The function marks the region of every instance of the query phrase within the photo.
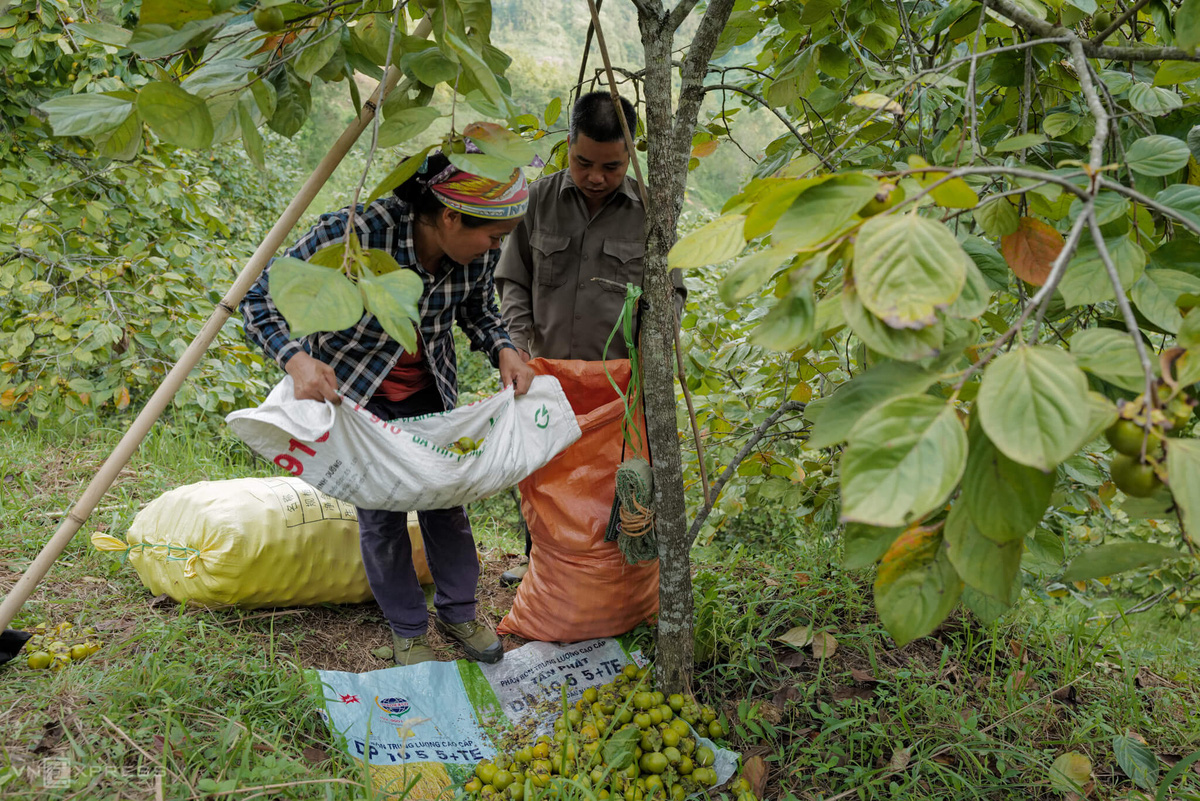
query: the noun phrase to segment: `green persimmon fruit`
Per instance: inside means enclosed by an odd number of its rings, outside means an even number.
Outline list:
[[[1141,498],[1148,497],[1154,494],[1162,483],[1150,465],[1140,463],[1135,457],[1121,454],[1114,457],[1110,465],[1110,473],[1115,486],[1128,496]]]
[[[253,14],[253,21],[255,25],[259,30],[270,33],[281,31],[285,26],[285,20],[282,11],[276,7],[269,8],[260,8],[255,10]]]

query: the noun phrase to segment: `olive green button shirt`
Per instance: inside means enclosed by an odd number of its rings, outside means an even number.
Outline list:
[[[593,218],[589,215],[585,200],[565,169],[542,178],[530,185],[529,209],[517,228],[507,238],[495,273],[503,319],[514,344],[537,358],[602,360],[606,342],[620,314],[626,294],[625,283],[643,286],[644,211],[635,180],[628,175]],[[607,350],[607,359],[628,357],[623,337],[618,333]],[[684,293],[678,269],[671,274],[679,295]],[[596,281],[592,278],[603,278],[616,284]]]

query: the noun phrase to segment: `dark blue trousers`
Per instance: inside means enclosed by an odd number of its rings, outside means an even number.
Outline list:
[[[401,637],[419,636],[427,631],[428,619],[425,598],[412,563],[412,550],[407,528],[407,512],[359,509],[360,544],[367,577],[373,594],[394,632]],[[475,595],[480,569],[471,527],[464,507],[417,512],[427,559],[436,586],[435,607],[439,618],[449,624],[473,620],[475,616]],[[443,411],[443,404],[435,388],[431,387],[398,403],[375,397],[365,405],[367,409],[382,419],[391,420]]]

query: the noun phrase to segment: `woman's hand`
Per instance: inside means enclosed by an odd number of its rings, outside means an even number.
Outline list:
[[[518,351],[513,348],[505,348],[500,351],[498,359],[502,387],[514,386],[515,395],[519,396],[524,394],[528,391],[534,376],[534,372],[525,362]]]
[[[336,374],[332,367],[304,352],[299,352],[286,363],[285,370],[293,379],[296,400],[306,400],[329,401],[335,404],[341,404],[341,398],[338,393],[338,383]]]

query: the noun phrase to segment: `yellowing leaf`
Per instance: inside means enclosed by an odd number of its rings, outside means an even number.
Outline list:
[[[978,196],[962,178],[953,178],[943,181],[949,172],[945,167],[927,172],[919,172],[914,176],[921,186],[926,187],[942,182],[930,192],[936,204],[945,208],[957,208],[968,209],[976,207],[980,201]],[[929,162],[917,155],[911,155],[908,160],[910,167],[917,169],[930,166]]]
[[[722,216],[679,240],[671,249],[668,255],[668,267],[683,269],[706,266],[726,261],[740,254],[745,247],[745,240],[743,234],[745,215],[736,214]]]
[[[1045,223],[1030,217],[1021,217],[1016,232],[1001,238],[1001,251],[1005,261],[1020,279],[1036,286],[1044,285],[1049,275],[1053,263],[1060,253],[1064,245],[1063,237],[1053,228]]]
[[[1063,793],[1080,793],[1091,780],[1091,763],[1087,757],[1077,752],[1069,752],[1058,757],[1051,766],[1049,776],[1051,786],[1056,790]]]
[[[696,158],[702,158],[711,155],[718,149],[719,141],[714,139],[697,144],[692,148],[691,155]]]
[[[791,645],[797,648],[803,648],[814,640],[811,626],[804,625],[794,627],[781,636],[776,638],[776,641]]]
[[[833,655],[837,648],[838,643],[834,636],[826,632],[818,632],[813,635],[812,642],[813,655],[817,658],[826,658]]]
[[[121,387],[117,392],[115,396],[115,405],[118,410],[123,410],[129,406],[130,402],[130,395],[128,389],[125,387]]]
[[[806,403],[812,399],[812,389],[810,385],[803,381],[798,383],[789,396],[789,400]]]
[[[881,109],[897,115],[902,115],[904,111],[903,107],[896,101],[885,95],[873,92],[866,92],[854,96],[850,100],[851,104],[861,107],[871,109]]]

